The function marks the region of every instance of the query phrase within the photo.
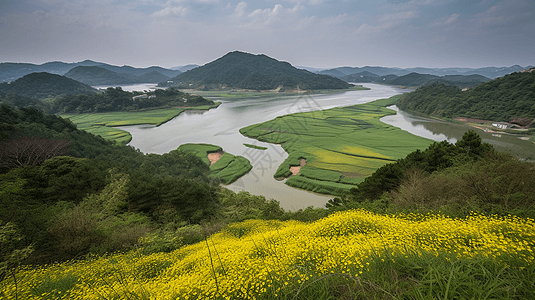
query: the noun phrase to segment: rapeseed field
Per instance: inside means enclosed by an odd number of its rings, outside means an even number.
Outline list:
[[[173,252],[142,255],[140,251],[90,258],[77,262],[70,262],[20,270],[16,275],[16,282],[10,277],[0,284],[0,298],[5,299],[267,299],[308,299],[304,295],[305,290],[330,277],[337,276],[352,283],[376,271],[378,263],[386,263],[393,266],[441,257],[444,261],[465,260],[484,261],[499,266],[499,274],[517,272],[533,266],[535,255],[535,220],[511,216],[501,217],[473,214],[460,220],[434,214],[413,214],[381,215],[362,210],[352,210],[333,214],[315,222],[249,220],[233,224],[202,242],[181,248]],[[448,283],[438,296],[430,292],[429,297],[459,298],[453,292],[464,292],[465,288],[454,291],[452,278],[460,276],[453,268],[443,281]],[[513,292],[514,287],[503,287],[497,283],[484,292],[491,298],[496,298],[495,291]],[[424,286],[433,280],[428,278],[414,284]],[[396,295],[385,295],[384,299],[397,299]]]

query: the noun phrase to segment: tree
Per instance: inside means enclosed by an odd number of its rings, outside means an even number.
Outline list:
[[[67,154],[69,151],[69,141],[65,139],[61,139],[53,140],[34,136],[32,137],[24,137],[3,141],[5,142],[0,143],[0,170],[6,171],[17,167],[41,165],[46,160],[50,158]]]

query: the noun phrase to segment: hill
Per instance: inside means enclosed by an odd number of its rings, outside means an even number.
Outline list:
[[[169,77],[175,76],[181,73],[181,71],[162,68],[163,67],[153,66],[146,68],[136,68],[129,66],[116,66],[100,62],[97,62],[89,60],[83,60],[85,61],[74,63],[68,63],[57,61],[44,63],[40,65],[28,63],[0,63],[0,82],[8,82],[13,81],[27,74],[38,72],[44,72],[61,75],[64,75],[73,68],[81,66],[91,67],[96,66],[103,68],[116,73],[139,76],[153,72],[157,72]]]
[[[416,87],[425,84],[439,83],[448,85],[452,85],[462,87],[472,87],[484,82],[489,81],[490,79],[480,75],[450,75],[440,76],[416,73],[415,72],[401,76],[392,75],[380,76],[370,72],[365,71],[358,73],[344,76],[340,79],[350,82],[360,83],[367,82],[379,83],[410,87]]]
[[[202,88],[206,89],[233,88],[260,90],[269,90],[276,89],[281,86],[287,89],[299,89],[303,90],[316,89],[342,89],[349,88],[351,85],[339,79],[330,76],[315,74],[305,70],[295,68],[289,63],[276,60],[265,55],[255,55],[243,52],[235,51],[227,54],[222,57],[203,66],[190,70],[171,79],[178,87],[187,88]],[[164,86],[169,85],[166,83],[159,83]]]
[[[535,72],[515,73],[486,82],[464,92],[460,88],[438,84],[433,84],[421,87],[410,93],[405,94],[396,104],[401,109],[439,117],[465,117],[497,121],[509,121],[513,118],[522,118],[535,119]]]
[[[515,72],[519,72],[523,70],[532,68],[533,66],[522,67],[518,65],[514,65],[509,67],[499,67],[469,68],[424,68],[420,67],[403,69],[401,68],[375,67],[366,66],[364,67],[340,67],[332,69],[319,71],[319,73],[334,76],[340,78],[346,76],[363,72],[370,72],[379,76],[391,75],[402,76],[412,73],[428,74],[437,76],[456,75],[479,75],[490,78],[497,78]]]
[[[32,73],[24,76],[13,82],[7,83],[0,83],[0,94],[14,93],[25,97],[41,99],[50,98],[55,98],[61,96],[68,95],[83,94],[88,95],[95,94],[96,90],[87,85],[72,79],[59,75],[42,72],[40,73]]]
[[[126,84],[145,83],[155,83],[167,80],[169,77],[156,71],[153,71],[139,75],[128,74],[115,72],[100,66],[79,66],[72,69],[64,75],[67,77],[79,81],[92,86],[101,85]]]

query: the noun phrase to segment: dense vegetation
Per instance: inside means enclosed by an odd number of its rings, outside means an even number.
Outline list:
[[[479,85],[464,92],[458,87],[436,84],[421,87],[410,93],[404,95],[396,104],[401,109],[428,115],[440,117],[466,117],[497,121],[509,121],[513,118],[524,118],[535,119],[535,72],[523,72],[510,74]]]
[[[284,212],[275,201],[243,192],[238,194],[208,185],[208,165],[194,155],[181,151],[160,155],[144,155],[129,147],[118,146],[77,129],[68,121],[31,108],[15,109],[1,104],[1,162],[12,162],[4,166],[0,175],[0,296],[7,299],[58,298],[82,299],[91,297],[118,298],[156,297],[291,299],[307,298],[326,299],[333,296],[351,298],[479,298],[482,294],[501,299],[533,298],[533,245],[535,226],[532,221],[507,214],[535,218],[535,171],[533,165],[495,152],[471,131],[455,144],[437,143],[384,166],[345,196],[331,200],[328,208],[309,208],[292,212]],[[72,259],[78,260],[54,265],[19,268],[20,263],[41,264]],[[24,166],[10,158],[14,156],[30,158]],[[354,208],[364,208],[379,214],[362,210],[331,214]],[[408,213],[415,212],[440,212],[446,215]],[[124,254],[107,254],[118,250],[131,251]]]
[[[64,76],[86,84],[91,86],[102,85],[128,84],[143,83],[157,83],[171,78],[156,71],[149,72],[138,76],[130,74],[118,73],[99,66],[79,66],[72,69],[64,75]]]
[[[324,75],[315,74],[305,70],[295,68],[288,63],[278,61],[265,55],[255,55],[237,51],[231,52],[220,58],[203,66],[194,69],[181,74],[171,79],[173,85],[178,85],[179,88],[203,88],[207,89],[234,88],[257,90],[274,90],[281,86],[287,89],[316,90],[321,89],[345,89],[351,87],[351,85],[339,79]],[[161,85],[167,86],[169,83],[161,83]]]
[[[78,94],[91,95],[96,93],[97,91],[88,85],[63,76],[43,72],[29,74],[10,83],[0,83],[0,95],[5,95],[10,93],[14,93],[24,97],[40,99],[51,99],[67,95],[74,95]]]
[[[214,105],[213,101],[206,99],[202,97],[189,94],[173,89],[160,89],[144,94],[148,97],[142,98],[132,98],[135,96],[140,96],[140,92],[127,92],[119,88],[108,88],[104,93],[88,96],[84,95],[66,96],[56,100],[51,105],[50,110],[55,113],[87,113],[117,111],[134,111],[143,109],[158,108],[168,108],[178,106],[189,106]]]
[[[182,92],[172,88],[165,89],[159,89],[146,93],[146,97],[133,97],[140,96],[141,92],[127,92],[118,87],[116,88],[108,88],[102,93],[67,95],[57,98],[53,101],[42,101],[31,98],[21,96],[11,93],[4,96],[0,95],[0,102],[6,104],[16,107],[34,107],[49,113],[57,113],[61,114],[74,113],[78,114],[83,113],[109,112],[118,111],[135,111],[159,108],[184,107],[214,105],[214,102],[203,97]]]

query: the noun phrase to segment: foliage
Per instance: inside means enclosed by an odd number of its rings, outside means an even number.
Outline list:
[[[398,188],[402,180],[405,178],[407,170],[414,169],[422,170],[423,172],[430,173],[448,168],[453,166],[455,162],[463,162],[480,159],[487,153],[494,151],[492,146],[482,142],[480,137],[473,131],[468,131],[463,136],[455,145],[451,144],[446,141],[439,142],[435,142],[423,151],[417,150],[409,154],[405,158],[397,160],[395,163],[385,165],[380,168],[356,187],[351,189],[351,193],[354,201],[374,200],[379,198],[384,192],[388,192]]]
[[[98,91],[87,85],[69,78],[59,75],[42,72],[40,73],[32,73],[24,76],[10,83],[0,83],[0,95],[5,94],[14,93],[24,97],[40,99],[55,98],[62,96],[79,94],[90,95],[94,94]]]
[[[414,91],[403,96],[396,104],[401,109],[439,117],[466,117],[497,121],[509,121],[512,117],[535,119],[535,94],[535,73],[530,72],[515,73],[489,81],[463,92],[457,87],[435,84],[421,87]]]
[[[76,282],[61,292],[71,299],[116,298],[198,299],[252,298],[257,299],[331,299],[335,297],[372,299],[413,298],[468,299],[480,298],[523,299],[533,298],[534,255],[532,251],[535,232],[533,220],[509,216],[501,218],[473,214],[462,219],[451,219],[441,215],[403,214],[392,216],[379,215],[362,210],[337,213],[312,223],[250,220],[234,224],[202,241],[169,253],[146,255],[135,252],[100,257],[76,263],[59,264],[19,271],[18,276],[21,280],[19,294],[31,300],[46,297],[61,289],[59,281],[55,288],[50,278],[78,278]],[[3,283],[7,299],[13,299],[9,292],[14,290],[13,282],[7,279]],[[43,281],[50,285],[38,295],[34,295],[35,287],[42,286]]]
[[[136,76],[136,75],[124,73],[120,73],[112,71],[100,66],[77,66],[68,71],[64,76],[91,86],[102,85],[115,85],[124,84],[147,83],[157,83],[169,79],[169,77],[162,74],[157,71],[148,72],[144,74]]]
[[[330,76],[315,74],[305,70],[295,68],[286,62],[281,62],[264,55],[256,55],[236,51],[228,53],[219,59],[179,75],[169,80],[181,88],[219,88],[235,88],[255,90],[273,90],[279,87],[294,89],[308,90],[329,89],[345,89],[351,87],[351,85],[339,79]],[[167,85],[167,83],[160,83],[160,85]]]

